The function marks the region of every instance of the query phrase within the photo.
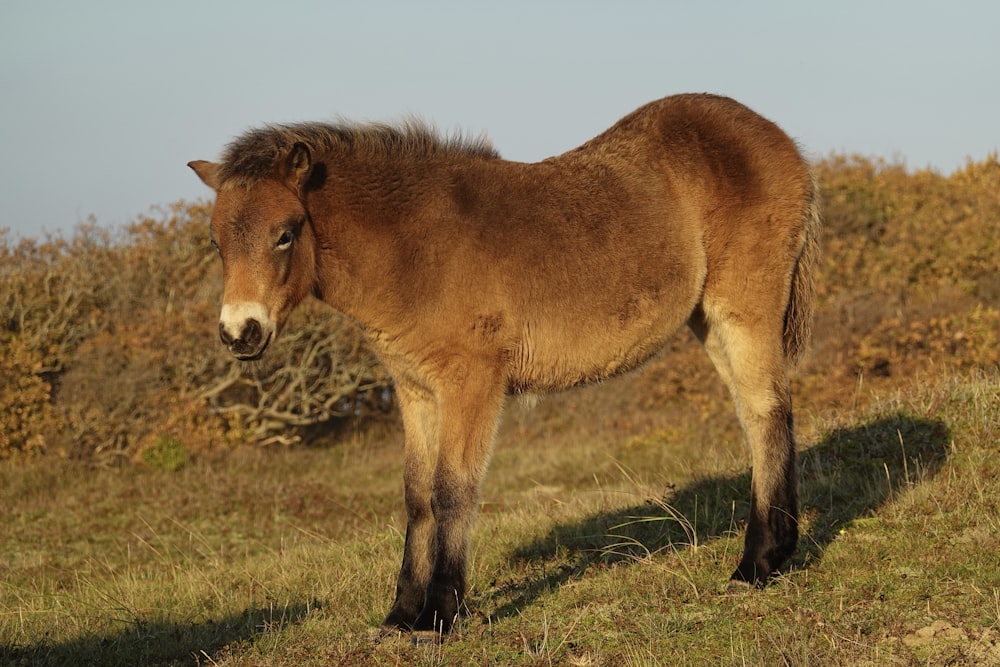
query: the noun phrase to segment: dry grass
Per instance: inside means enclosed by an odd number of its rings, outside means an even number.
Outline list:
[[[187,467],[175,472],[131,468],[82,474],[71,464],[2,469],[7,522],[1,547],[9,555],[0,596],[0,662],[16,664],[515,664],[992,664],[1000,655],[1000,457],[999,379],[997,373],[947,377],[871,398],[872,406],[856,414],[823,420],[801,457],[804,539],[790,570],[765,591],[733,596],[722,591],[725,579],[739,556],[748,482],[745,463],[687,462],[685,471],[649,466],[650,446],[568,428],[548,450],[541,470],[527,460],[542,443],[510,425],[501,442],[474,536],[469,608],[454,637],[442,646],[413,646],[403,639],[374,643],[372,634],[389,603],[402,544],[399,449],[392,433],[375,433],[326,449],[245,450],[214,463]]]

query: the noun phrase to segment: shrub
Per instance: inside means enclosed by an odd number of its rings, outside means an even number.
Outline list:
[[[296,315],[263,364],[257,363],[247,368],[233,364],[224,376],[216,378],[199,393],[217,413],[236,416],[245,429],[247,438],[262,443],[291,443],[300,440],[295,430],[346,417],[364,417],[387,410],[391,403],[391,380],[368,348],[359,330],[342,316],[326,308],[311,304]]]
[[[208,242],[209,205],[178,203],[113,232],[88,221],[72,237],[14,241],[0,230],[0,458],[49,452],[107,462],[137,459],[168,467],[175,451],[189,455],[238,443],[295,443],[313,428],[341,418],[363,419],[390,407],[393,385],[351,322],[315,302],[298,310],[266,362],[243,367],[225,355],[215,337],[222,269]],[[928,361],[967,368],[997,365],[1000,287],[1000,166],[996,154],[947,176],[865,158],[832,156],[816,165],[824,195],[824,261],[818,281],[819,301],[816,350],[799,380],[808,395],[841,394],[854,376],[883,377],[907,373]],[[645,386],[651,404],[680,393],[703,412],[712,412],[724,396],[705,393],[707,366],[691,362],[701,351],[682,344],[659,381]]]
[[[190,452],[240,442],[295,441],[295,430],[344,416],[362,416],[385,405],[391,385],[354,328],[330,310],[308,307],[298,314],[289,334],[276,348],[274,362],[245,376],[240,366],[222,352],[215,335],[222,268],[206,237],[210,208],[201,204],[178,204],[153,217],[144,217],[116,233],[87,223],[73,237],[11,242],[5,234],[0,239],[0,329],[0,457],[50,450],[74,458],[95,458],[107,462],[131,459],[145,451],[159,451],[164,442],[181,442]]]

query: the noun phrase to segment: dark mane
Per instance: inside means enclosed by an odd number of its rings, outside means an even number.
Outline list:
[[[407,120],[399,126],[377,123],[358,124],[347,122],[335,124],[315,122],[266,126],[250,130],[230,143],[225,149],[220,164],[220,177],[223,182],[234,180],[247,184],[268,176],[279,161],[283,159],[295,143],[303,142],[318,161],[333,153],[361,154],[379,159],[395,159],[409,157],[429,157],[434,155],[455,154],[486,158],[496,158],[500,155],[485,136],[470,138],[457,134],[442,137],[430,126],[420,120]]]

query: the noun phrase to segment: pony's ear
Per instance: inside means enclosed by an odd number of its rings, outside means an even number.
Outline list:
[[[221,184],[219,180],[218,168],[218,164],[211,162],[202,160],[190,161],[187,166],[191,168],[206,185],[216,191],[218,191]]]
[[[301,195],[305,191],[312,169],[312,160],[310,152],[307,146],[301,142],[296,142],[292,147],[285,161],[285,180],[288,185]]]

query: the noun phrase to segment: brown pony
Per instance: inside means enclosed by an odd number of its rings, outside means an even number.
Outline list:
[[[503,161],[485,140],[442,139],[417,122],[401,126],[303,123],[254,129],[230,143],[219,163],[196,161],[189,165],[217,194],[210,232],[224,266],[224,293],[219,328],[222,341],[234,356],[248,361],[262,356],[298,303],[312,294],[360,323],[395,383],[405,431],[405,548],[395,598],[381,628],[433,634],[449,632],[463,603],[469,532],[502,409],[509,394],[557,391],[622,373],[647,361],[685,324],[698,336],[730,391],[752,452],[752,505],[742,558],[731,579],[760,586],[792,555],[798,540],[795,459],[788,369],[802,351],[809,335],[820,222],[815,182],[796,146],[777,126],[731,99],[701,94],[669,97],[643,106],[591,141],[567,153],[532,164]]]

